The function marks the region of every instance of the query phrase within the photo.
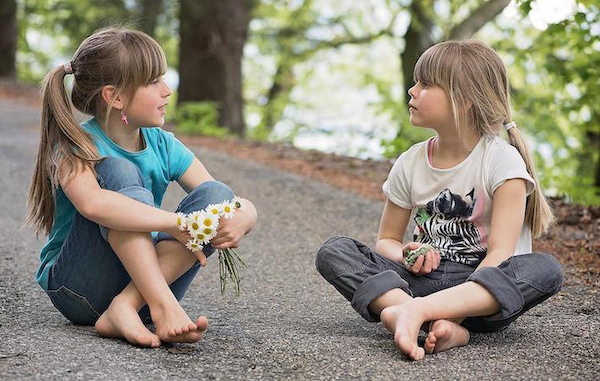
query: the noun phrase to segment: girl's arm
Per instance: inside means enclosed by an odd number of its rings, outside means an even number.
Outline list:
[[[188,193],[201,184],[207,181],[214,180],[202,163],[195,156],[193,160],[188,168],[181,177],[177,181],[182,188]]]
[[[396,262],[403,263],[404,258],[403,253],[403,247],[402,240],[407,227],[411,212],[411,210],[402,208],[396,205],[387,198],[380,222],[377,240],[375,248],[378,253]]]
[[[222,218],[219,225],[217,235],[211,241],[211,245],[218,249],[238,247],[240,239],[250,231],[257,221],[257,212],[253,204],[248,199],[242,199],[242,205],[230,219]],[[195,157],[191,165],[181,177],[178,182],[187,193],[199,185],[206,181],[214,180],[200,161]]]
[[[417,249],[421,244],[411,242],[405,245],[402,244],[403,237],[409,222],[411,210],[402,208],[387,199],[381,219],[376,246],[376,251],[382,255],[390,259],[406,266],[405,259],[408,250]],[[434,270],[439,266],[440,260],[440,256],[438,252],[430,251],[424,255],[420,256],[413,265],[406,269],[417,275],[427,274]]]
[[[80,167],[76,175],[67,182],[61,182],[62,189],[77,210],[86,218],[100,225],[116,230],[138,232],[164,231],[178,237],[177,220],[177,215],[137,201],[113,191],[102,189],[99,185],[91,169]]]
[[[486,256],[477,268],[477,270],[483,267],[495,267],[513,255],[518,240],[524,223],[526,200],[526,188],[525,181],[521,179],[509,179],[494,192],[492,203],[492,210],[491,225],[488,240],[488,247]]]

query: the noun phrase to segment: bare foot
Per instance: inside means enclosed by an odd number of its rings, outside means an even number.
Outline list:
[[[452,321],[442,319],[434,322],[426,339],[424,348],[427,353],[438,353],[455,347],[467,345],[471,337],[469,331],[457,323]]]
[[[418,336],[423,320],[417,310],[407,305],[412,302],[406,302],[401,305],[387,307],[380,314],[382,322],[387,329],[394,334],[394,340],[399,349],[407,356],[414,360],[420,360],[424,358],[425,352],[423,348],[419,347],[417,342]]]
[[[107,309],[100,317],[95,324],[95,329],[101,337],[120,338],[127,340],[131,344],[143,347],[150,347],[155,348],[160,346],[160,338],[147,329],[141,320],[136,309],[132,306],[115,298]]]
[[[158,312],[151,312],[152,318],[156,326],[156,332],[158,336],[162,341],[167,342],[191,343],[199,341],[202,337],[208,326],[208,320],[203,316],[199,316],[195,323],[191,320],[179,304],[172,308],[162,310]]]

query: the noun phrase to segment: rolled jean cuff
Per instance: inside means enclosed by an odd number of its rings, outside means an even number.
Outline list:
[[[370,277],[366,279],[358,286],[353,295],[351,303],[353,308],[366,320],[372,322],[380,322],[380,316],[371,312],[368,307],[371,302],[388,291],[397,288],[401,289],[412,296],[407,282],[401,278],[399,274],[391,270],[387,270]]]
[[[521,311],[524,305],[524,299],[513,278],[504,273],[499,267],[485,267],[470,275],[466,280],[475,282],[482,286],[496,299],[500,306],[500,310],[498,313],[481,318],[488,320],[501,320],[510,318]]]
[[[148,205],[154,206],[154,199],[153,195],[151,191],[141,186],[131,186],[129,187],[123,188],[117,191],[119,193],[130,198]],[[104,240],[108,242],[108,233],[110,229],[104,226],[99,226],[101,234]]]

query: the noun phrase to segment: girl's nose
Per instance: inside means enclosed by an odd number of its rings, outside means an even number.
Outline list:
[[[414,98],[413,92],[417,85],[416,84],[414,85],[408,89],[408,94],[410,98]]]
[[[166,97],[170,96],[172,93],[172,91],[168,84],[165,81],[164,86],[163,96]]]

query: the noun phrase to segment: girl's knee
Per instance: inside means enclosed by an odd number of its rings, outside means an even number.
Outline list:
[[[100,186],[104,189],[116,191],[133,186],[139,186],[143,187],[144,183],[141,172],[137,166],[128,160],[122,158],[106,157],[95,166],[95,168]]]
[[[541,291],[551,294],[554,294],[560,290],[562,286],[564,278],[563,271],[561,265],[552,255],[548,254],[533,253],[513,257],[515,261],[514,271],[518,281],[523,281],[535,287]]]
[[[193,211],[200,210],[211,204],[215,204],[230,200],[234,197],[234,192],[224,183],[217,181],[207,181],[194,188],[185,198],[179,206],[178,211],[186,213],[189,213]]]
[[[556,258],[549,254],[538,254],[544,259],[541,259],[546,269],[546,276],[549,282],[549,285],[552,285],[551,290],[553,294],[558,292],[562,287],[564,280],[564,275],[563,270],[561,265]]]
[[[318,251],[316,256],[315,263],[317,271],[324,276],[339,272],[342,268],[351,268],[349,251],[353,253],[352,246],[357,247],[352,238],[336,236],[327,240]]]

